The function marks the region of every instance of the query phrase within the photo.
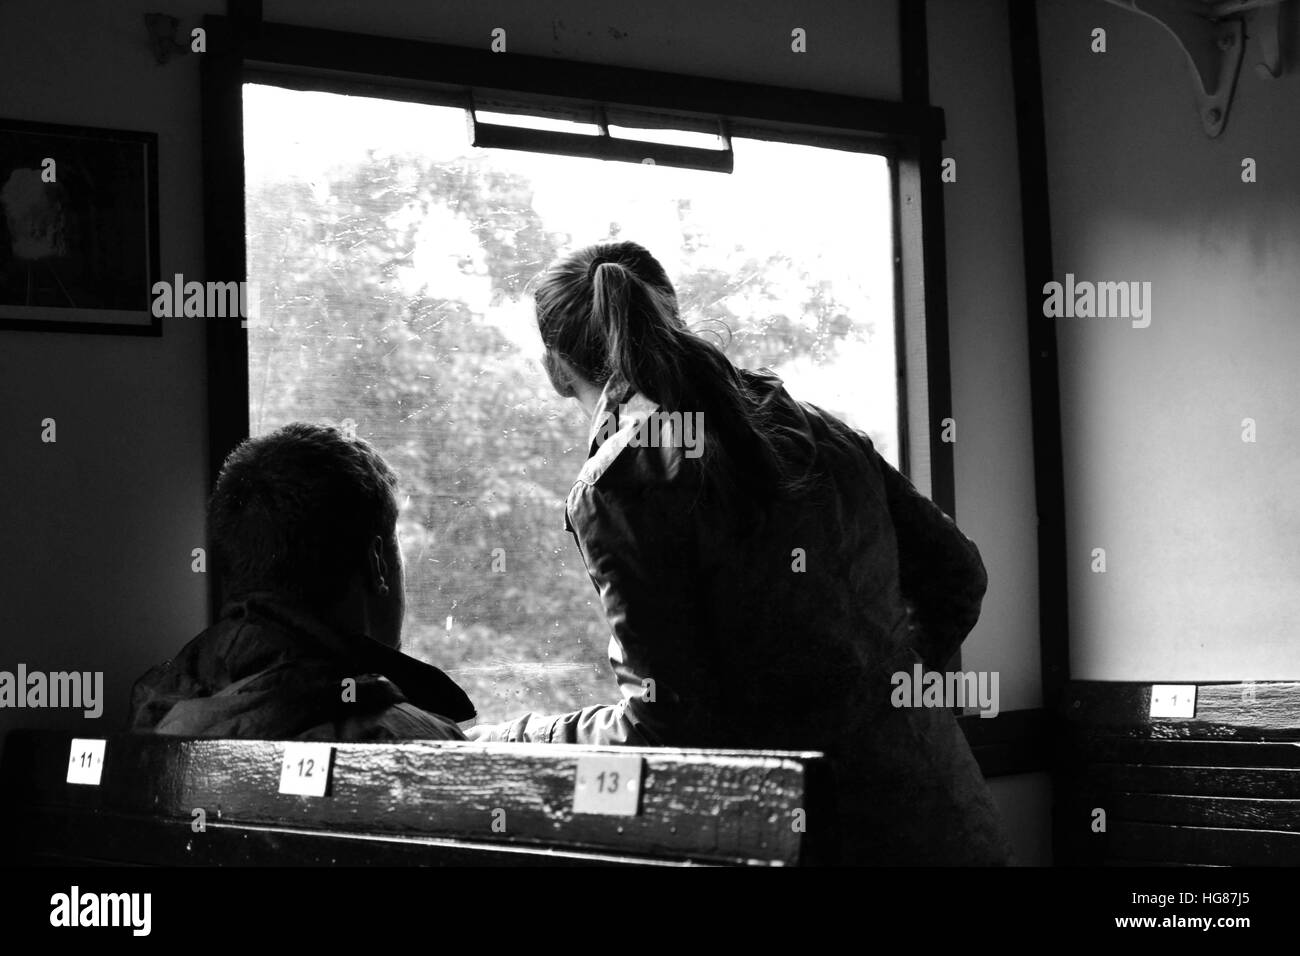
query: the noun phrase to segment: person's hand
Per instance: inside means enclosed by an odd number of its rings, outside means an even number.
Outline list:
[[[488,741],[492,739],[492,732],[495,725],[487,724],[479,724],[466,729],[464,733],[467,739],[473,741]]]

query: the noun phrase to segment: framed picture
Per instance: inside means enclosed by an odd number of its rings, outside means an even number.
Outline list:
[[[161,335],[161,320],[153,315],[151,291],[159,273],[157,186],[157,134],[87,128],[0,119],[0,329]]]

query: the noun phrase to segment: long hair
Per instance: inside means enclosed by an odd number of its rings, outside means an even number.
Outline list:
[[[625,241],[597,243],[572,253],[550,266],[540,277],[534,293],[538,325],[547,354],[563,357],[577,373],[599,387],[615,379],[616,387],[624,383],[668,412],[703,413],[704,439],[698,463],[705,493],[739,493],[752,501],[763,502],[796,489],[802,482],[788,474],[769,430],[767,412],[735,366],[717,346],[689,330],[680,315],[675,290],[661,264],[641,245]]]

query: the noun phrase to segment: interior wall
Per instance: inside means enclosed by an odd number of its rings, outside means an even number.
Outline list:
[[[84,719],[80,711],[0,709],[0,735],[17,726],[59,727],[95,735],[118,731],[126,718],[130,682],[176,649],[207,623],[205,576],[191,571],[191,549],[204,546],[206,427],[204,330],[196,320],[166,321],[163,337],[0,331],[0,489],[0,669],[103,671],[105,705],[99,720]],[[130,0],[111,4],[22,0],[0,6],[0,115],[23,120],[157,132],[159,149],[160,263],[162,274],[202,275],[201,194],[197,56],[156,66],[142,17],[158,5]],[[189,26],[218,3],[177,2],[166,9]],[[55,418],[57,442],[43,444],[41,421]]]
[[[1300,360],[1300,34],[1293,2],[1282,37],[1289,60],[1284,77],[1267,81],[1254,74],[1260,41],[1250,38],[1225,131],[1215,140],[1204,135],[1194,104],[1191,72],[1172,37],[1153,21],[1097,0],[1038,0],[1056,280],[1150,282],[1150,326],[1137,329],[1125,318],[1043,318],[1057,323],[1064,450],[1072,676],[1081,680],[1200,681],[1295,679],[1300,675],[1300,647],[1295,630],[1300,614],[1300,446],[1295,442]],[[1095,27],[1106,30],[1106,53],[1090,52]],[[1241,181],[1245,158],[1256,160],[1257,183]],[[1242,441],[1245,418],[1256,421],[1257,441]],[[1105,573],[1095,572],[1093,549],[1105,550]]]
[[[962,647],[962,668],[997,673],[1001,711],[1042,707],[1041,668],[1038,615],[1037,538],[1016,122],[1011,68],[1008,9],[1005,0],[927,0],[931,101],[945,110],[946,136],[942,155],[955,161],[955,180],[943,186],[955,445],[954,452],[957,523],[980,549],[990,583],[978,623]],[[1046,774],[1023,774],[989,781],[1020,863],[1039,866],[1050,862],[1050,786]]]
[[[1004,0],[928,0],[931,100],[945,111],[947,135],[942,155],[955,161],[955,181],[946,183],[943,191],[945,223],[953,403],[956,437],[954,452],[957,522],[980,549],[990,580],[979,622],[963,646],[963,668],[998,671],[1002,710],[1034,708],[1042,705],[1038,626],[1036,521],[1017,144],[1009,45],[1008,16]]]
[[[103,671],[107,702],[100,720],[90,722],[74,711],[0,709],[0,736],[15,726],[49,726],[102,735],[123,726],[131,682],[148,667],[169,656],[208,623],[206,581],[191,569],[191,550],[204,544],[207,438],[205,339],[199,320],[166,319],[162,338],[0,331],[0,485],[6,498],[0,509],[0,669]],[[702,8],[687,0],[611,9],[592,0],[554,0],[543,19],[529,2],[424,3],[267,2],[267,20],[487,47],[493,27],[504,26],[510,51],[891,99],[899,96],[897,16],[895,0],[834,0],[794,11],[776,0],[727,0]],[[153,0],[13,0],[0,6],[0,114],[8,118],[158,132],[161,272],[203,278],[198,58],[192,53],[159,67],[152,58],[143,15],[156,10],[176,16],[185,35],[206,13],[224,13],[222,0],[174,0],[161,7]],[[807,54],[790,52],[790,30],[807,30]],[[41,421],[56,419],[57,442],[41,443]]]
[[[506,29],[507,52],[674,72],[851,95],[897,100],[900,85],[897,0],[819,0],[814,4],[793,5],[775,0],[659,0],[644,4],[611,4],[602,0],[553,0],[541,8],[528,0],[454,0],[435,4],[409,1],[362,5],[348,0],[264,0],[265,19],[297,25],[401,37],[469,47],[488,48],[494,28]],[[791,53],[791,31],[798,26],[807,32],[807,54]]]

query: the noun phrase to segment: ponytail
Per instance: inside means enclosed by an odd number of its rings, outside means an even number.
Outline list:
[[[685,397],[683,384],[689,378],[683,366],[687,348],[681,340],[687,334],[675,328],[675,309],[662,293],[640,281],[620,262],[599,262],[593,273],[593,297],[591,321],[604,337],[607,351],[606,362],[609,371],[654,402],[671,410],[686,410],[679,407]]]
[[[623,383],[669,412],[703,414],[704,442],[699,464],[706,493],[743,496],[756,502],[801,489],[805,480],[788,474],[771,436],[767,413],[738,370],[717,346],[689,331],[679,315],[675,291],[659,263],[641,245],[627,242],[589,247],[563,260],[546,273],[535,294],[543,342],[594,384]]]

